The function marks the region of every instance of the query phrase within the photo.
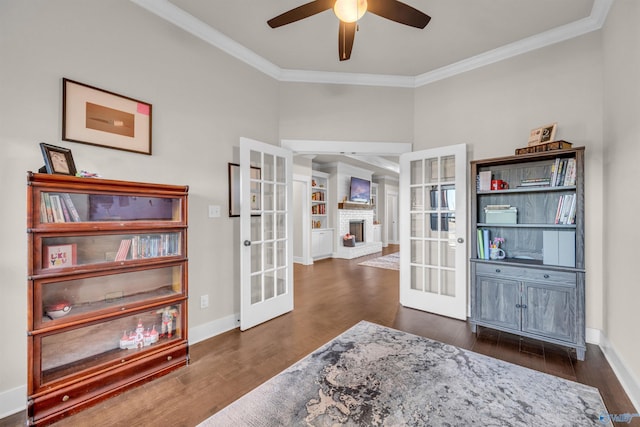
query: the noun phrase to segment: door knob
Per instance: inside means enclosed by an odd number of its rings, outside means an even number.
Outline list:
[[[251,246],[251,242],[250,240],[246,240],[242,243],[244,243],[244,246]]]
[[[464,238],[460,237],[457,239],[458,244],[459,243],[464,243]]]

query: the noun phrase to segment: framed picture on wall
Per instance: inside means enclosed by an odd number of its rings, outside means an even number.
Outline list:
[[[235,163],[228,163],[229,189],[229,217],[236,217],[240,216],[240,165]],[[251,182],[250,188],[251,194],[251,210],[261,210],[261,190],[259,182]],[[260,168],[252,166],[251,169],[251,179],[259,180],[261,176],[261,172]],[[251,215],[255,217],[260,215]]]
[[[127,151],[151,155],[151,130],[152,108],[151,104],[64,78],[63,83],[63,103],[62,136],[63,140],[117,149]]]

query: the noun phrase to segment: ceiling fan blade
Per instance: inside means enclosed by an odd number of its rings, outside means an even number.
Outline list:
[[[367,11],[387,19],[410,26],[422,29],[428,24],[431,19],[431,17],[416,9],[406,4],[396,0],[368,0],[368,4]]]
[[[339,26],[339,33],[338,37],[339,49],[339,60],[342,61],[350,59],[356,31],[357,27],[357,22],[347,23],[340,21]]]
[[[316,0],[297,7],[281,14],[267,21],[268,25],[272,28],[276,28],[288,24],[295,22],[332,8],[336,0]]]

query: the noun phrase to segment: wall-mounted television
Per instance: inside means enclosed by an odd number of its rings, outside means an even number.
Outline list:
[[[359,203],[370,203],[370,195],[371,181],[355,177],[351,177],[350,186],[350,190],[349,201]]]

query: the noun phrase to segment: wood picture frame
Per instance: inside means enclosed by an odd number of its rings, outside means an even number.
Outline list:
[[[71,244],[66,244],[45,246],[43,264],[43,268],[51,269],[60,268],[67,268],[77,264],[77,247],[75,243]]]
[[[555,141],[555,137],[557,125],[557,123],[554,123],[549,125],[541,127],[541,132],[540,143],[546,143],[550,142]]]
[[[58,174],[75,176],[77,172],[71,150],[63,147],[54,146],[43,142],[40,146],[45,163],[45,167],[40,168],[39,172],[51,174]]]
[[[63,78],[63,102],[62,135],[63,140],[151,155],[151,141],[152,105],[145,102],[94,87],[68,79]]]
[[[229,188],[229,217],[240,217],[240,165],[236,163],[229,163],[228,166]],[[260,183],[252,182],[250,187],[251,189],[251,210],[261,210],[260,189]],[[251,166],[251,179],[261,179],[261,169],[258,167]],[[252,216],[260,216],[258,215],[252,214]]]
[[[555,141],[555,137],[557,126],[557,122],[531,130],[528,142],[528,146],[532,146],[536,145]]]

